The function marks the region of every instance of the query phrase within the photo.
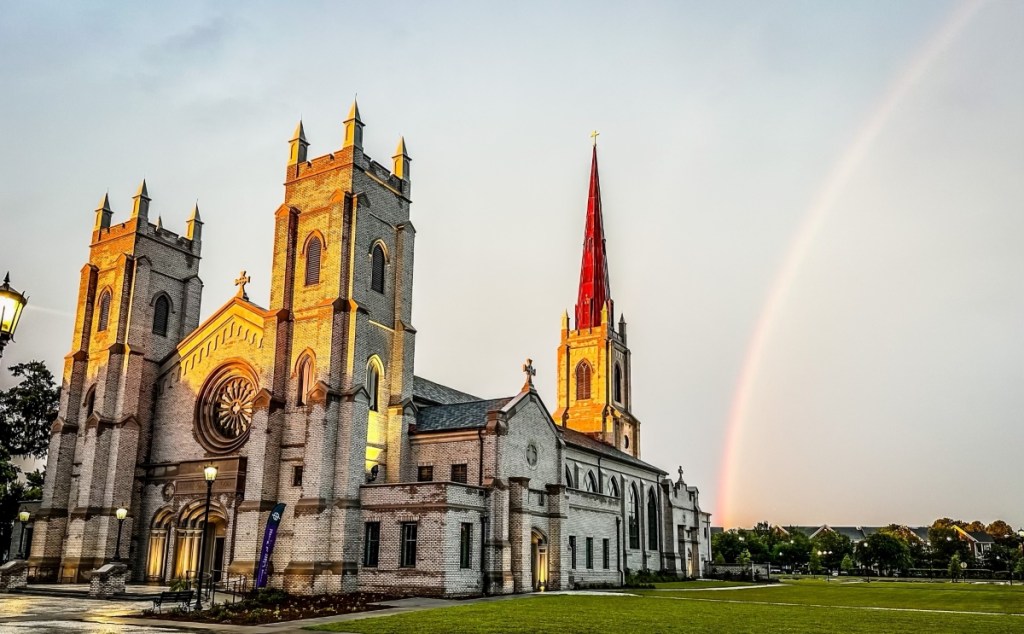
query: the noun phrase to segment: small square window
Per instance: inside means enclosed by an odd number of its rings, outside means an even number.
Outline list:
[[[427,482],[433,480],[433,465],[422,465],[418,467],[417,478],[418,482]]]
[[[293,472],[292,485],[296,487],[301,487],[303,482],[303,466],[299,465],[293,467]]]
[[[468,465],[464,463],[462,464],[455,464],[451,466],[451,481],[459,483],[467,483],[468,479]]]

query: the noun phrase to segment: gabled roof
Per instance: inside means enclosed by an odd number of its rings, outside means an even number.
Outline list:
[[[910,531],[918,537],[923,543],[928,543],[929,539],[928,530],[929,532],[929,527],[923,526],[925,527],[908,527]]]
[[[437,405],[421,408],[417,414],[416,427],[416,433],[446,431],[453,431],[467,429],[479,429],[486,426],[488,413],[500,409],[515,397],[507,397],[498,399],[484,400],[478,400],[461,403]]]
[[[418,376],[413,376],[413,398],[417,405],[427,406],[434,405],[444,405],[484,400],[478,397],[426,379]]]
[[[995,540],[988,533],[981,531],[965,531],[974,539],[980,543],[994,543]]]
[[[569,445],[588,452],[604,456],[642,468],[664,475],[669,475],[664,471],[587,435],[565,427],[556,426],[557,430],[561,433],[565,442]]]

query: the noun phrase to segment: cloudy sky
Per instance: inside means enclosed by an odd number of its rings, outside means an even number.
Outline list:
[[[340,148],[344,115],[358,92],[368,154],[385,163],[403,134],[411,155],[416,232],[416,373],[489,398],[517,391],[524,357],[534,358],[542,397],[554,409],[554,363],[561,313],[576,301],[592,129],[597,128],[613,297],[630,324],[636,414],[642,419],[642,457],[673,472],[681,464],[717,523],[926,523],[939,515],[1024,524],[1024,479],[1020,474],[1024,427],[1024,157],[1024,2],[796,2],[536,3],[176,3],[162,7],[124,3],[0,2],[0,7],[0,264],[31,297],[16,343],[7,348],[2,364],[43,358],[57,374],[69,348],[78,281],[98,200],[109,190],[116,220],[128,217],[131,196],[143,176],[165,228],[180,231],[197,198],[204,218],[204,317],[230,298],[239,269],[249,270],[253,300],[268,303],[273,212],[281,202],[288,139],[301,116],[315,156]]]

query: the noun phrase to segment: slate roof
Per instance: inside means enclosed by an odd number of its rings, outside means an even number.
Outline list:
[[[653,471],[662,475],[668,475],[666,472],[587,435],[568,428],[556,426],[567,444],[581,449]]]
[[[928,533],[929,527],[910,527],[910,531],[914,533],[923,543],[928,543],[929,539]]]
[[[992,536],[985,532],[981,531],[966,531],[970,536],[980,543],[994,543]]]
[[[413,394],[414,402],[418,405],[443,405],[483,400],[480,398],[440,384],[418,376],[413,376]]]
[[[831,529],[837,533],[845,536],[853,542],[858,542],[866,538],[866,534],[861,529],[860,527],[848,526],[830,526]]]
[[[451,431],[465,429],[477,429],[482,428],[486,425],[488,412],[500,409],[513,399],[513,396],[499,399],[483,400],[476,400],[468,402],[430,406],[420,409],[417,415],[416,426],[416,433],[440,431]]]

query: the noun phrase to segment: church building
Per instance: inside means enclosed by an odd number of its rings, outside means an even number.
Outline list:
[[[532,362],[526,360],[524,385],[502,398],[483,399],[413,374],[416,336],[411,307],[416,230],[411,220],[411,160],[401,139],[388,167],[364,154],[362,116],[354,103],[345,122],[341,149],[312,159],[301,122],[293,133],[282,202],[275,212],[271,291],[266,307],[250,300],[243,271],[236,294],[200,324],[202,221],[196,206],[181,236],[151,220],[149,190],[144,180],[134,198],[130,217],[116,224],[106,195],[96,210],[88,261],[82,269],[71,351],[65,359],[59,416],[52,428],[42,505],[35,521],[29,566],[53,581],[81,581],[89,571],[120,555],[137,582],[193,578],[201,567],[216,580],[254,578],[266,526],[276,504],[285,504],[270,564],[269,585],[293,592],[387,591],[457,597],[622,583],[626,572],[646,569],[697,578],[710,558],[710,515],[700,508],[698,489],[641,460],[641,423],[635,414],[626,321],[616,315],[609,280],[596,145],[593,150],[579,290],[574,316],[562,316],[557,375],[557,408],[551,412],[535,390]],[[119,549],[115,509],[128,509]],[[211,485],[203,475],[210,466],[217,468]],[[212,502],[205,516],[208,485]]]

